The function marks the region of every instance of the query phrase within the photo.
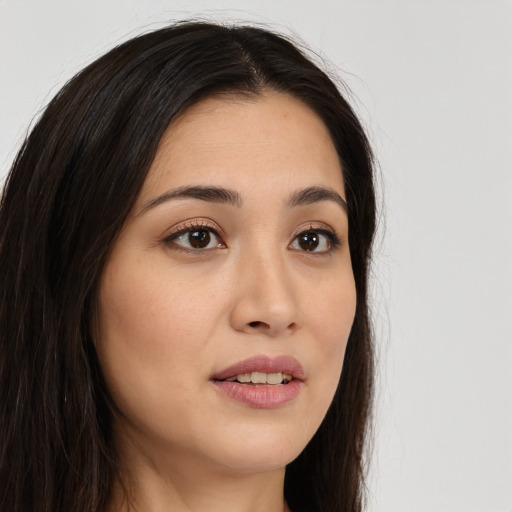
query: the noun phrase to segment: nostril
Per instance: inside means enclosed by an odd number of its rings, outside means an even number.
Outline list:
[[[255,328],[262,327],[268,329],[271,327],[267,324],[263,322],[259,321],[253,321],[248,324],[251,327]]]

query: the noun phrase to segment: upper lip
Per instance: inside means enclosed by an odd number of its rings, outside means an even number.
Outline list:
[[[264,355],[259,355],[238,362],[220,371],[213,376],[213,380],[224,380],[235,376],[241,374],[256,372],[267,373],[276,373],[280,372],[292,375],[294,379],[304,380],[305,376],[304,370],[301,364],[294,358],[290,356],[283,356],[271,357]]]

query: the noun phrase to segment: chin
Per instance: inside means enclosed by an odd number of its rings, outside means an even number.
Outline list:
[[[305,437],[303,432],[292,432],[288,429],[277,432],[266,432],[264,428],[259,430],[250,429],[244,432],[238,432],[229,437],[229,443],[219,443],[218,447],[222,447],[221,453],[217,453],[215,457],[226,468],[235,471],[245,473],[252,473],[273,471],[285,467],[299,455],[309,441],[310,437]]]
[[[300,454],[300,450],[291,454],[282,453],[277,456],[273,453],[266,450],[261,449],[256,453],[249,453],[245,452],[244,456],[232,457],[224,462],[224,467],[230,471],[242,474],[271,472],[284,468]]]

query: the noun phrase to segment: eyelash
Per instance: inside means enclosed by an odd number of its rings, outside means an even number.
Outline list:
[[[186,224],[186,225],[179,228],[164,239],[163,242],[165,245],[172,246],[172,249],[190,253],[196,253],[213,249],[188,248],[174,242],[185,234],[194,232],[195,231],[212,233],[216,238],[220,240],[223,246],[226,247],[216,228],[206,222],[199,222],[195,221]]]
[[[205,222],[191,222],[180,228],[162,240],[165,245],[171,246],[172,249],[189,253],[199,253],[217,248],[225,248],[226,246],[216,228]],[[290,246],[298,241],[300,237],[309,234],[315,234],[324,236],[327,240],[328,246],[326,250],[320,251],[301,249],[293,249],[299,252],[303,252],[307,254],[313,254],[324,255],[335,251],[342,243],[340,238],[335,232],[328,229],[311,226],[301,231],[294,236]],[[207,232],[214,235],[219,241],[218,246],[211,248],[195,248],[185,247],[174,242],[185,234],[195,232]]]
[[[314,226],[310,226],[309,228],[301,231],[294,236],[292,242],[289,244],[291,245],[300,239],[300,237],[310,234],[315,234],[324,236],[327,239],[328,247],[326,250],[320,251],[309,251],[305,249],[295,249],[299,252],[304,252],[308,254],[328,254],[335,251],[341,244],[341,241],[338,235],[333,231],[323,228],[315,228]]]

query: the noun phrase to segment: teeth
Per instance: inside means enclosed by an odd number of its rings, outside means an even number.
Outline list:
[[[250,373],[246,373],[231,377],[225,380],[232,382],[237,381],[241,383],[266,384],[270,384],[274,385],[284,383],[282,384],[286,384],[293,379],[292,375],[279,372],[271,373],[255,372]]]
[[[252,372],[251,377],[251,382],[255,384],[263,384],[267,383],[267,374],[258,372]]]
[[[279,373],[270,373],[266,375],[266,383],[271,384],[279,384],[283,381],[283,376],[281,372],[277,372]]]

